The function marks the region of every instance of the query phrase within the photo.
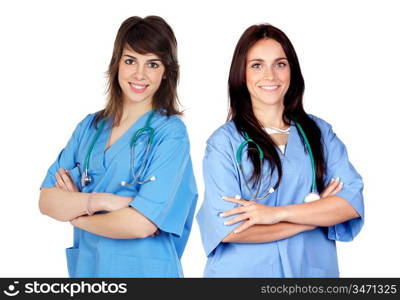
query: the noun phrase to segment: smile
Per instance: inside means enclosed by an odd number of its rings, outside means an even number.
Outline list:
[[[263,86],[258,86],[262,89],[268,91],[273,91],[277,90],[280,86],[281,85],[267,85]]]
[[[129,86],[130,85],[132,91],[136,93],[143,93],[149,85],[142,85],[136,84],[129,82]]]

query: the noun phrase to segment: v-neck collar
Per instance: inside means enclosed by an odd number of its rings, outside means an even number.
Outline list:
[[[116,154],[122,150],[125,146],[129,147],[132,138],[135,132],[139,129],[145,126],[148,117],[153,110],[150,110],[136,120],[110,147],[106,149],[107,144],[111,134],[112,128],[112,119],[107,120],[105,127],[98,140],[93,150],[93,157],[97,158],[99,159],[94,160],[92,166],[95,168],[99,168],[103,169],[106,168],[106,161],[109,162],[114,158]],[[154,121],[154,116],[152,121]]]
[[[283,154],[279,151],[280,154],[283,161],[283,165],[284,165],[288,168],[299,168],[302,166],[295,166],[294,163],[300,161],[302,161],[302,157],[307,154],[299,132],[294,122],[295,121],[291,121],[291,126],[288,138],[286,145],[285,154]]]

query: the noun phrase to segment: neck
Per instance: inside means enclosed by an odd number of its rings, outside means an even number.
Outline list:
[[[283,117],[284,105],[280,103],[279,104],[269,105],[264,105],[257,106],[253,105],[253,110],[254,114],[259,121],[262,125],[264,127],[272,127],[282,129],[286,128],[287,126],[283,120]]]
[[[137,103],[129,101],[124,101],[123,111],[122,115],[121,122],[122,123],[126,121],[134,121],[152,109],[152,102],[143,102]]]

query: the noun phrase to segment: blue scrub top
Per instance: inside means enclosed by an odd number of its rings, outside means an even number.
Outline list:
[[[221,199],[222,196],[231,196],[240,195],[244,199],[251,198],[235,160],[236,151],[244,139],[239,133],[232,121],[227,123],[216,130],[208,140],[203,166],[205,189],[205,197],[197,216],[204,248],[208,258],[204,273],[204,277],[338,277],[339,273],[335,241],[351,241],[360,231],[364,221],[363,184],[360,176],[349,161],[345,146],[335,134],[329,124],[314,116],[310,115],[320,128],[323,140],[324,153],[327,167],[325,186],[333,178],[339,177],[344,184],[343,189],[336,194],[348,201],[361,217],[329,227],[321,227],[280,240],[266,243],[221,243],[223,239],[233,231],[239,224],[225,226],[223,222],[234,217],[220,218],[218,214],[239,205]],[[271,206],[284,206],[303,202],[312,185],[312,171],[310,159],[296,126],[292,122],[284,156],[279,150],[283,171],[282,180],[278,189],[260,203]],[[277,171],[270,177],[270,166],[266,160],[263,168],[260,195],[264,195],[277,181]],[[250,160],[243,151],[242,162],[246,179],[250,178],[253,168]]]
[[[61,152],[56,160],[50,167],[41,187],[55,187],[55,174],[60,167],[68,169],[75,183],[85,193],[99,192],[134,197],[130,205],[157,225],[160,230],[160,235],[139,239],[115,239],[103,237],[78,228],[74,227],[74,246],[66,249],[69,277],[183,277],[180,260],[188,239],[192,224],[197,198],[197,190],[189,151],[189,142],[185,125],[177,116],[166,117],[156,112],[151,121],[151,125],[155,130],[155,136],[141,180],[155,176],[157,180],[141,185],[137,184],[126,187],[120,185],[121,181],[131,182],[130,157],[130,147],[131,139],[135,132],[144,126],[150,111],[139,119],[109,148],[105,150],[111,131],[111,119],[106,125],[94,146],[89,163],[89,173],[92,177],[92,183],[82,189],[80,185],[80,175],[83,171],[84,162],[90,145],[96,132],[92,122],[97,114],[91,114],[79,123],[67,145]],[[135,173],[140,168],[148,137],[143,134],[136,143],[135,154]]]

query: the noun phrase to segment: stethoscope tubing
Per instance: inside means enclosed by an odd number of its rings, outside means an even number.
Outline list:
[[[256,146],[259,153],[261,170],[263,170],[264,162],[264,156],[263,152],[261,148],[255,141],[250,138],[246,132],[244,132],[243,135],[245,139],[239,146],[236,152],[236,160],[240,171],[244,179],[245,185],[248,190],[252,196],[251,200],[260,200],[264,199],[274,192],[278,187],[278,182],[266,192],[267,193],[259,198],[259,194],[261,187],[261,179],[259,183],[258,183],[256,191],[253,193],[251,188],[244,174],[242,163],[242,154],[244,147],[250,143],[252,143]],[[318,194],[316,190],[316,176],[315,163],[313,153],[308,139],[303,129],[299,123],[294,122],[297,128],[304,140],[310,158],[312,170],[312,185],[310,194]],[[271,178],[270,177],[270,181],[269,186],[271,182]]]
[[[153,109],[147,119],[144,127],[141,128],[136,131],[133,136],[130,144],[131,152],[130,150],[131,158],[131,173],[133,180],[130,184],[123,181],[121,181],[121,186],[128,186],[132,185],[136,183],[143,184],[156,179],[154,175],[149,179],[143,181],[139,181],[146,164],[147,164],[149,154],[154,138],[154,134],[155,130],[150,125],[152,119],[156,111]],[[98,128],[95,135],[92,140],[87,152],[84,163],[83,172],[81,175],[81,184],[82,188],[91,183],[92,179],[89,173],[89,163],[92,152],[95,145],[98,139],[104,128],[105,124],[105,119],[102,119],[99,124]],[[146,148],[145,153],[142,164],[139,169],[139,170],[136,176],[133,169],[135,164],[134,159],[135,149],[136,143],[140,136],[147,132],[148,132],[148,136]]]

